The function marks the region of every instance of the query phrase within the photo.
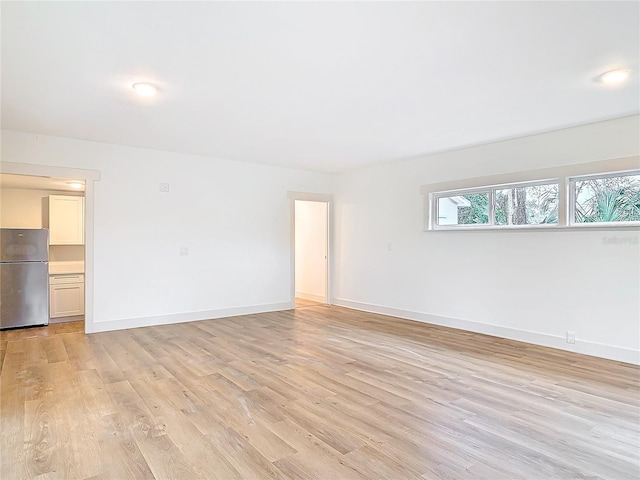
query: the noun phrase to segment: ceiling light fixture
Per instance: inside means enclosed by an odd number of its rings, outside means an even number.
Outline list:
[[[78,189],[84,187],[84,184],[80,182],[74,181],[70,182],[67,182],[68,185],[73,188]]]
[[[157,86],[150,83],[136,83],[132,85],[132,87],[138,95],[147,97],[154,96],[158,90]]]
[[[624,81],[629,77],[630,71],[625,69],[614,69],[616,70],[611,70],[604,73],[600,75],[600,81],[605,84],[616,84],[620,83]]]

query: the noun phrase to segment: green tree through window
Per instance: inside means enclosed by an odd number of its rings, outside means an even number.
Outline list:
[[[580,223],[595,223],[640,221],[640,175],[627,175],[614,177],[579,180],[575,181],[575,222]]]
[[[489,195],[486,193],[480,193],[476,194],[471,194],[464,195],[462,196],[472,204],[468,207],[459,207],[458,224],[484,224],[488,223],[489,215]]]

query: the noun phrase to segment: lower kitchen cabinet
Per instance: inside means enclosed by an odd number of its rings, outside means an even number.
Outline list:
[[[84,274],[66,274],[62,275],[50,275],[50,318],[54,318],[84,315],[85,311],[84,306]]]

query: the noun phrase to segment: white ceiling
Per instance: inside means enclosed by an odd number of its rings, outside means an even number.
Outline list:
[[[0,174],[0,189],[10,188],[17,189],[42,190],[49,191],[84,192],[85,189],[83,180],[76,180],[65,178],[46,177],[10,174]],[[82,188],[74,188],[68,184],[72,181],[83,184]]]
[[[37,2],[2,2],[1,58],[2,128],[14,130],[324,171],[335,171],[639,113],[640,2],[554,2]],[[623,86],[607,88],[593,79],[614,66],[631,69],[631,79]],[[152,81],[160,87],[160,95],[150,99],[136,97],[129,86],[136,81]]]

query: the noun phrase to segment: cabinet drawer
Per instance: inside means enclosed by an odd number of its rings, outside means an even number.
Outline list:
[[[49,280],[50,285],[71,284],[76,283],[84,283],[84,274],[66,274],[62,275],[51,275]]]

